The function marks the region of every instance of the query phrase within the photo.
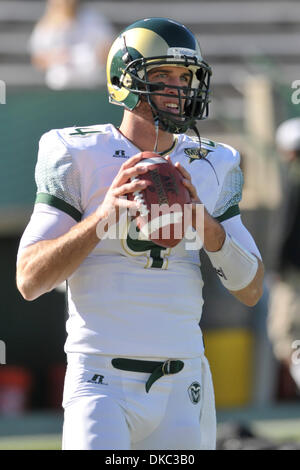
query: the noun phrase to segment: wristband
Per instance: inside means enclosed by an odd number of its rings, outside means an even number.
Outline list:
[[[222,283],[228,290],[237,291],[246,287],[255,277],[258,267],[258,261],[256,257],[238,243],[233,237],[226,233],[225,241],[221,249],[216,252],[209,252],[205,250]]]

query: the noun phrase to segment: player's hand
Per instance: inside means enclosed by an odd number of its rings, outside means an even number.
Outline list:
[[[175,167],[179,170],[183,177],[182,181],[184,185],[188,190],[190,194],[192,203],[201,203],[195,187],[192,183],[191,176],[189,172],[178,162],[175,162]],[[170,156],[166,158],[170,161]]]
[[[199,210],[199,204],[202,204],[198,195],[195,187],[192,183],[190,173],[177,161],[175,165],[183,176],[183,183],[189,191],[192,199],[192,226],[199,234],[201,238],[203,238],[204,247],[209,251],[218,251],[223,245],[225,238],[225,230],[208,212],[203,205],[203,211]]]
[[[183,177],[182,183],[186,187],[190,194],[191,200],[191,213],[185,215],[185,217],[189,219],[194,229],[198,231],[199,234],[203,232],[203,222],[204,224],[202,213],[203,215],[203,210],[201,210],[200,205],[202,204],[196,190],[195,186],[193,185],[190,173],[177,161],[174,166],[176,167]],[[165,158],[172,163],[169,156]]]
[[[151,183],[142,179],[137,179],[131,182],[131,179],[148,171],[146,166],[134,166],[144,158],[142,153],[138,153],[124,162],[121,167],[108,190],[102,203],[96,211],[100,219],[108,219],[112,214],[116,223],[119,219],[120,208],[131,209],[134,211],[138,211],[139,207],[136,201],[130,201],[126,199],[125,195],[146,189],[145,188]]]
[[[197,204],[201,203],[195,187],[192,183],[191,176],[189,172],[178,162],[177,161],[174,165],[179,171],[182,175],[183,176],[183,180],[182,181],[184,185],[188,190],[190,194],[191,198],[191,202]],[[172,165],[173,163],[168,155],[166,158]]]

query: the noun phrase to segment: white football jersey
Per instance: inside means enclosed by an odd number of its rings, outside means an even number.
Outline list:
[[[202,309],[202,280],[199,257],[199,247],[191,249],[185,238],[173,249],[159,247],[150,241],[137,239],[134,224],[125,214],[121,217],[117,230],[118,237],[108,236],[100,242],[68,280],[68,310],[66,352],[74,352],[123,356],[181,358],[191,358],[203,353],[202,333],[199,325]],[[36,173],[37,193],[36,202],[48,204],[63,211],[78,221],[85,219],[97,209],[123,162],[140,151],[111,124],[86,127],[76,127],[50,131],[41,137]],[[181,163],[190,173],[200,199],[210,214],[222,221],[237,215],[243,180],[239,165],[240,159],[238,152],[229,146],[202,139],[202,147],[200,152],[198,139],[183,135],[174,136],[174,145],[168,152],[172,161]]]

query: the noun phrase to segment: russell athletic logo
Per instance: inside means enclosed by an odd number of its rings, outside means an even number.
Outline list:
[[[125,150],[115,150],[115,154],[114,152],[113,157],[118,158],[127,158],[125,159],[129,158],[128,154],[127,156]]]
[[[188,393],[191,401],[194,405],[195,404],[199,403],[201,396],[201,387],[199,383],[197,382],[193,382],[188,389]]]
[[[108,384],[103,382],[104,378],[104,376],[102,375],[96,374],[95,373],[91,379],[87,381],[89,383],[105,385],[109,385]]]

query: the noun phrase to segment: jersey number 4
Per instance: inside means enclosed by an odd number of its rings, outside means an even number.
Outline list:
[[[167,269],[168,265],[168,260],[166,255],[168,254],[170,250],[166,248],[157,245],[149,240],[142,240],[138,239],[139,230],[136,225],[134,220],[130,222],[127,237],[124,241],[123,247],[128,255],[134,256],[145,255],[147,258],[147,262],[144,268],[154,268]],[[129,234],[137,235],[133,237]]]

